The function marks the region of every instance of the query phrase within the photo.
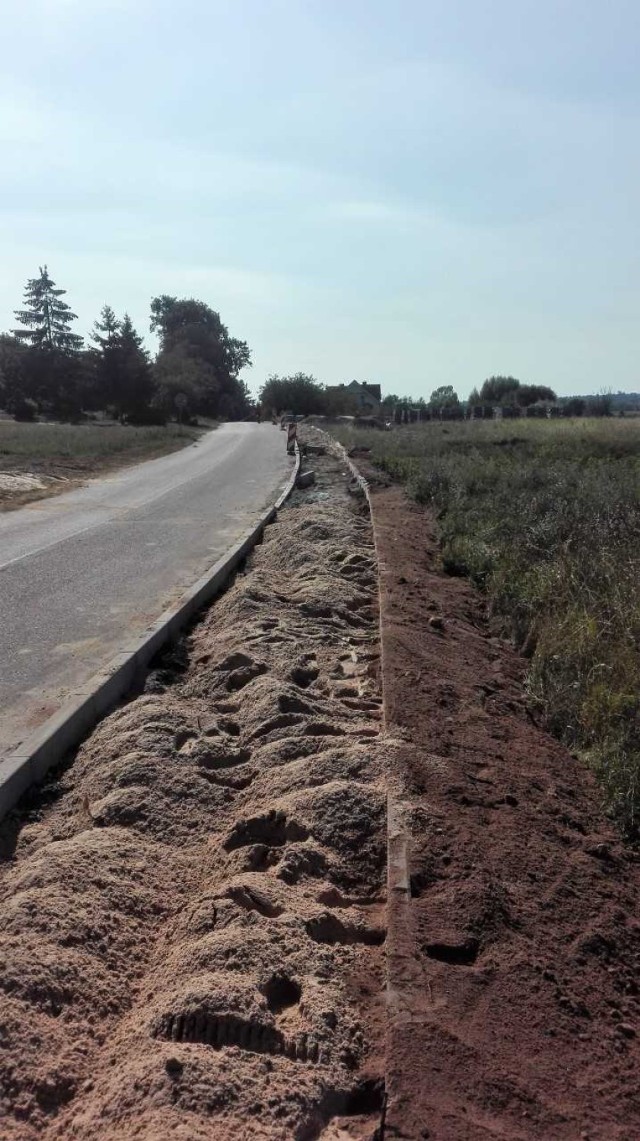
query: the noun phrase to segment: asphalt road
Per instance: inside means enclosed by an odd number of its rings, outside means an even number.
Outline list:
[[[266,506],[273,502],[289,477],[292,461],[286,455],[285,436],[270,424],[233,423],[222,426],[181,451],[128,468],[73,491],[0,515],[0,755],[17,745],[60,706],[66,697],[117,653],[121,645],[143,631],[239,539]]]

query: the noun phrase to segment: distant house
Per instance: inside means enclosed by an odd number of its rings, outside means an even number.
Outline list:
[[[380,414],[381,408],[381,385],[360,383],[354,380],[348,384],[343,384],[327,387],[327,392],[343,397],[348,404],[353,408],[354,414],[376,416]]]

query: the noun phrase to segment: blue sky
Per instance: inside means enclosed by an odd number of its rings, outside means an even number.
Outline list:
[[[426,396],[439,384],[452,383],[462,396],[492,373],[507,373],[566,392],[640,390],[638,216],[640,197],[640,16],[636,0],[422,0],[140,0],[3,0],[3,65],[0,77],[0,328],[10,328],[26,281],[45,261],[79,316],[78,331],[86,333],[104,301],[129,314],[148,339],[149,299],[159,293],[201,297],[217,309],[233,334],[249,341],[255,360],[245,379],[255,389],[270,372],[308,371],[330,384],[354,377],[381,383],[384,390]]]

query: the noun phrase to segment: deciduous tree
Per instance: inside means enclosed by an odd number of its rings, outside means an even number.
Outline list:
[[[297,415],[324,414],[327,410],[327,405],[325,389],[313,376],[300,372],[290,376],[271,375],[260,390],[259,401],[268,412],[274,409],[279,413],[289,411]]]
[[[556,400],[556,395],[550,387],[541,385],[523,384],[515,378],[510,376],[494,376],[485,380],[480,391],[480,402],[496,405],[516,405],[524,407],[543,401],[552,402]]]
[[[247,343],[230,336],[218,313],[205,303],[194,299],[178,299],[167,294],[151,299],[151,329],[159,334],[160,346],[157,364],[166,375],[167,355],[178,351],[201,366],[197,387],[199,391],[198,406],[193,410],[206,415],[239,418],[247,414],[250,404],[246,387],[239,377],[240,370],[251,365],[251,354]]]

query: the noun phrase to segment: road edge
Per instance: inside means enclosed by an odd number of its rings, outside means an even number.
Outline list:
[[[258,520],[239,542],[205,572],[174,606],[165,611],[141,636],[130,643],[79,689],[73,692],[69,700],[32,735],[0,760],[0,820],[13,808],[28,788],[42,780],[48,770],[61,761],[67,752],[79,744],[132,686],[137,675],[164,646],[175,638],[198,611],[220,593],[237,567],[260,540],[266,527],[273,521],[295,487],[301,465],[301,452],[296,444],[294,465],[287,483],[276,501],[261,514]]]

